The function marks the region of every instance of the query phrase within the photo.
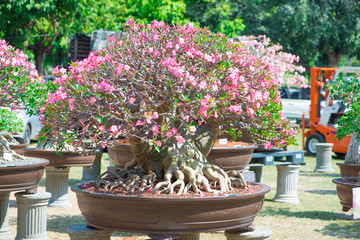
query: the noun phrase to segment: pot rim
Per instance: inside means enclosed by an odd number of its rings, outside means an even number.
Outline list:
[[[360,163],[356,164],[357,163],[336,163],[336,165],[343,166],[343,165],[350,166],[359,166],[360,168]]]
[[[19,163],[20,159],[19,161],[15,162],[12,165],[11,161],[8,165],[2,164],[0,166],[0,170],[3,171],[11,171],[14,169],[20,170],[23,169],[28,169],[29,167],[34,168],[40,167],[41,166],[45,166],[49,164],[49,161],[46,159],[41,158],[27,157],[28,159],[32,160],[36,160],[36,162],[32,164],[18,164],[18,165],[15,163]],[[27,160],[21,160],[22,161],[25,163],[29,163],[29,161]]]
[[[213,147],[212,150],[250,150],[258,148],[258,146],[253,144],[252,144],[249,146],[233,147]]]
[[[336,184],[343,185],[347,185],[351,186],[360,187],[360,185],[357,184],[347,183],[340,181],[341,180],[352,179],[350,180],[355,179],[359,179],[359,177],[341,177],[343,178],[338,178],[332,179],[332,182]]]
[[[211,201],[220,201],[224,199],[225,198],[230,200],[231,199],[236,200],[234,199],[239,199],[252,197],[256,197],[267,194],[271,189],[271,187],[265,184],[261,183],[254,183],[263,187],[262,189],[256,192],[252,193],[247,193],[239,195],[236,195],[230,194],[227,196],[200,197],[145,197],[135,196],[117,195],[106,193],[90,192],[79,188],[79,186],[85,184],[83,183],[81,184],[76,184],[72,186],[71,185],[71,190],[76,193],[78,192],[83,194],[87,194],[89,196],[98,197],[96,196],[101,196],[108,199],[129,199],[141,201],[145,201],[152,200],[156,199],[160,201],[179,201],[179,202],[192,200],[190,201],[204,201],[202,200]]]
[[[39,152],[52,154],[61,153],[65,155],[70,155],[85,156],[80,154],[79,153],[67,151],[59,151],[50,149],[46,149],[30,148],[23,148],[24,151],[35,152]],[[88,156],[93,156],[95,155],[95,151],[94,154],[90,155],[85,155]],[[93,150],[88,150],[89,152]]]

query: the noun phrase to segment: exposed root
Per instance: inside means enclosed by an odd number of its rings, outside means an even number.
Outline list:
[[[166,166],[168,167],[165,172],[162,182],[156,179],[156,174],[153,172],[146,173],[142,171],[128,170],[116,170],[116,172],[105,172],[99,176],[97,183],[98,187],[103,184],[104,188],[112,190],[118,187],[122,187],[131,192],[137,191],[147,191],[160,194],[178,194],[178,195],[187,193],[190,189],[197,194],[201,194],[205,191],[214,193],[220,191],[213,188],[219,188],[221,192],[225,193],[232,189],[231,184],[235,184],[245,188],[248,187],[240,171],[230,171],[226,172],[219,167],[211,164],[201,165],[201,167],[195,169],[189,166],[192,162],[186,159],[188,161],[179,160],[177,155],[173,155],[166,160],[168,160]]]
[[[232,184],[237,184],[244,188],[247,188],[248,186],[241,172],[241,171],[236,170],[232,170],[227,172],[228,175],[230,180],[231,180]]]

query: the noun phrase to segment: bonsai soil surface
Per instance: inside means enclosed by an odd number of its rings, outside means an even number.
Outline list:
[[[360,186],[359,179],[358,177],[347,177],[349,178],[344,178],[338,179],[338,183],[339,182],[347,184],[351,184],[358,185]]]
[[[110,194],[118,195],[135,196],[144,197],[157,198],[155,197],[162,198],[166,197],[169,198],[187,198],[192,197],[196,198],[201,197],[229,196],[241,195],[246,194],[251,194],[261,190],[264,187],[255,183],[248,183],[248,188],[244,189],[237,186],[233,186],[233,189],[226,193],[222,193],[219,191],[215,193],[207,192],[203,191],[201,195],[190,190],[185,194],[177,195],[176,193],[172,194],[154,194],[145,190],[141,191],[137,190],[133,192],[130,192],[122,187],[118,187],[112,190],[105,189],[101,186],[102,187],[97,187],[95,181],[92,182],[88,182],[80,186],[80,189],[85,190],[91,192],[96,192]]]
[[[245,142],[229,140],[227,140],[227,144],[221,144],[219,143],[219,139],[217,139],[214,145],[214,147],[244,147],[253,146],[253,144]]]

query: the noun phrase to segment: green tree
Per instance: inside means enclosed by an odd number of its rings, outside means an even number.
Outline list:
[[[203,27],[209,27],[210,30],[214,32],[220,32],[229,36],[234,37],[243,34],[245,26],[241,17],[239,17],[238,10],[236,7],[236,2],[232,1],[222,0],[186,0],[186,16]]]
[[[49,0],[45,1],[37,0],[9,0],[4,4],[0,4],[0,18],[4,21],[1,21],[0,26],[3,37],[13,45],[20,48],[25,47],[33,52],[36,68],[40,74],[44,75],[44,63],[46,54],[51,50],[56,39],[57,39],[62,35],[66,34],[68,30],[72,28],[79,23],[74,20],[79,18],[80,15],[78,5],[78,1],[74,0]]]
[[[187,0],[187,15],[194,21],[199,22],[201,26],[209,26],[212,31],[219,31],[232,37],[236,34],[253,35],[265,35],[271,38],[273,42],[279,43],[283,46],[284,50],[299,56],[302,64],[307,65],[315,61],[318,65],[327,66],[337,66],[342,57],[346,56],[350,57],[355,55],[359,55],[360,45],[360,39],[359,35],[360,25],[360,3],[355,0],[288,0],[284,1],[260,0],[255,1],[239,0],[230,1],[226,0],[199,0],[193,1]],[[231,23],[236,26],[235,31],[230,31],[219,26],[225,23]],[[234,24],[241,21],[247,27],[243,28],[240,24]]]
[[[317,59],[319,65],[332,67],[337,66],[341,59],[346,55],[350,57],[354,55],[359,51],[360,41],[359,37],[360,23],[360,6],[358,1],[352,0],[324,0],[310,1],[306,0],[294,1],[285,1],[272,9],[274,14],[265,19],[268,24],[266,34],[273,39],[273,41],[280,42],[282,45],[308,62],[312,60]]]

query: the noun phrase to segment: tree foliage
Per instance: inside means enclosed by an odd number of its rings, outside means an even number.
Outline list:
[[[241,33],[245,35],[265,35],[271,38],[275,42],[281,44],[285,50],[299,56],[302,63],[309,64],[316,60],[319,65],[326,66],[336,66],[344,55],[349,56],[359,55],[360,37],[359,39],[360,17],[360,3],[355,0],[318,0],[314,1],[306,0],[275,1],[267,0],[250,1],[242,0],[233,1],[221,0],[199,0],[197,1],[188,1],[187,6],[188,14],[192,20],[200,22],[201,26],[209,26],[211,30],[220,30],[218,26],[220,22],[233,21],[236,19],[242,19],[242,22],[245,26],[238,24],[236,33]],[[230,31],[222,33],[231,35]],[[228,8],[223,6],[231,6]]]
[[[72,29],[74,25],[81,24],[75,19],[79,19],[78,4],[76,0],[56,0],[42,1],[38,0],[34,1],[30,0],[10,0],[3,4],[0,5],[0,18],[3,19],[1,26],[3,37],[9,41],[13,45],[20,48],[25,47],[33,52],[37,70],[42,76],[44,73],[43,65],[45,60],[45,55],[52,49],[54,41],[62,35],[68,35],[68,29]]]

